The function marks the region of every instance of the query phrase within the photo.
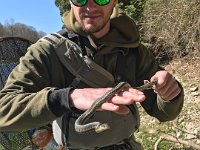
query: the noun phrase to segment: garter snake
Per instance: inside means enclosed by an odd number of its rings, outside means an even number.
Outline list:
[[[88,132],[92,130],[95,130],[96,133],[99,133],[104,131],[110,128],[110,126],[106,123],[102,124],[99,122],[93,122],[86,124],[85,123],[96,111],[97,107],[98,108],[104,103],[108,100],[110,99],[116,94],[121,91],[125,88],[128,87],[132,87],[126,82],[120,82],[114,87],[110,90],[105,93],[104,95],[99,98],[92,104],[90,108],[86,110],[83,114],[79,116],[75,122],[75,128],[76,132],[80,133],[84,133]],[[157,81],[153,81],[151,82],[147,81],[145,84],[139,87],[135,87],[135,89],[137,89],[141,91],[148,90],[146,89],[151,89],[153,85],[155,85]]]

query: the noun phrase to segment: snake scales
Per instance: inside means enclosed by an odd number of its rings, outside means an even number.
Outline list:
[[[93,122],[86,124],[84,123],[97,111],[95,110],[101,106],[101,105],[114,96],[114,95],[122,90],[127,87],[132,87],[126,82],[121,82],[117,84],[117,85],[107,92],[102,96],[95,101],[90,108],[83,113],[83,114],[79,116],[75,122],[75,128],[76,132],[81,133],[85,133],[90,131],[95,130],[96,133],[99,133],[109,129],[111,127],[106,123],[102,124],[99,122]],[[151,87],[156,84],[156,81],[152,81],[152,82],[147,81],[145,84],[139,87],[135,87],[135,89],[142,91],[153,88]]]

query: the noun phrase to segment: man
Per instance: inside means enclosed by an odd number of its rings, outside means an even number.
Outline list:
[[[172,120],[180,113],[183,103],[183,91],[181,86],[175,78],[156,64],[152,55],[139,41],[139,35],[134,22],[127,16],[116,9],[117,0],[70,0],[71,11],[65,13],[63,17],[64,26],[67,30],[68,37],[66,41],[64,51],[61,55],[56,49],[63,46],[55,46],[39,41],[30,47],[26,55],[22,58],[20,63],[11,74],[4,88],[0,94],[0,130],[5,131],[15,130],[16,131],[39,127],[43,126],[53,121],[54,136],[59,145],[63,145],[69,149],[100,149],[104,150],[109,149],[142,149],[141,145],[129,136],[138,128],[138,114],[134,104],[139,101],[148,114],[155,117],[161,121],[167,121]],[[74,123],[78,116],[85,110],[89,108],[95,100],[104,94],[120,81],[127,81],[132,87],[121,91],[103,104],[90,120],[92,122],[96,120],[109,123],[112,128],[99,134],[93,132],[84,134],[76,133],[74,129]],[[73,66],[76,62],[67,55],[73,51],[75,53],[81,49],[81,54],[77,56],[77,64],[86,58],[91,61],[91,66],[81,72],[81,66],[72,73],[65,62],[69,58],[72,62]],[[143,84],[144,80],[157,81],[154,89],[142,92],[133,88]],[[100,75],[96,76],[97,71]],[[65,59],[60,59],[65,56]]]

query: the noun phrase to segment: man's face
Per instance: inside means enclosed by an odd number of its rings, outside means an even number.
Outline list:
[[[106,5],[102,6],[100,6],[97,4],[92,0],[88,0],[87,4],[81,7],[78,7],[74,5],[71,3],[71,7],[77,21],[81,24],[84,31],[91,34],[103,31],[105,31],[105,30],[105,28],[109,28],[110,21],[110,17],[112,13],[114,7],[116,3],[116,1],[114,0],[110,0],[110,3]],[[106,29],[106,30],[110,30],[108,29]]]

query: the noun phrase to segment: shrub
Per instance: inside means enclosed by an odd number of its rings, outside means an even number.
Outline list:
[[[120,5],[119,5],[122,10],[123,10],[131,17],[135,20],[138,21],[141,19],[143,15],[143,11],[146,0],[135,0],[131,1],[121,0],[120,3]]]
[[[194,0],[190,1],[186,0],[148,0],[145,4],[144,8],[143,17],[141,25],[142,37],[143,41],[147,42],[150,47],[159,58],[163,56],[172,57],[182,57],[188,54],[193,55],[199,55],[200,49],[200,16],[199,18],[200,10],[200,0]]]

